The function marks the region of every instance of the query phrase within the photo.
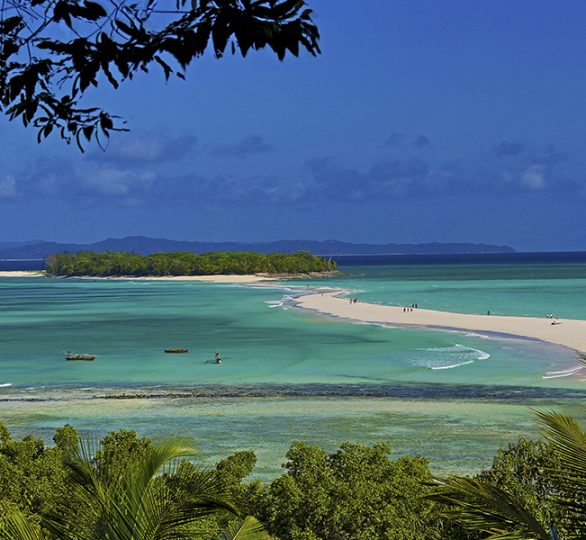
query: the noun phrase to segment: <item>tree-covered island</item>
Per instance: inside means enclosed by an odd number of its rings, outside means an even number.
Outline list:
[[[63,253],[51,255],[45,259],[47,273],[51,275],[64,276],[180,276],[211,275],[281,274],[302,274],[332,272],[336,270],[336,262],[301,250],[295,253],[280,253],[266,254],[250,252],[216,252],[200,254],[188,252],[159,253],[143,256],[134,253],[112,252],[100,253],[84,251],[76,253]]]

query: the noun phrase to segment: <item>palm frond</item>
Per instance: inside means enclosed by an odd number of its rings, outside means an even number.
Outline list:
[[[220,540],[270,540],[270,536],[266,531],[261,523],[255,518],[251,516],[232,522],[230,525],[220,536]]]
[[[190,492],[184,500],[176,501],[162,473],[172,475],[176,472],[181,459],[194,455],[194,449],[180,440],[169,440],[151,447],[148,452],[140,461],[114,473],[94,458],[96,451],[89,446],[81,446],[77,456],[69,465],[72,488],[71,499],[92,526],[81,531],[57,518],[52,520],[48,525],[52,531],[65,540],[92,540],[95,536],[97,527],[99,537],[121,540],[163,540],[186,537],[185,527],[204,517],[225,512],[239,516],[237,508],[224,496],[214,475],[193,469],[189,480]]]
[[[586,433],[576,421],[571,417],[553,412],[534,411],[542,428],[543,435],[550,444],[553,451],[558,459],[558,466],[547,471],[555,479],[560,487],[561,494],[557,497],[559,503],[573,510],[577,515],[577,519],[582,522],[585,511],[586,501]]]
[[[44,540],[45,536],[42,531],[39,525],[30,520],[19,510],[15,508],[10,510],[2,516],[2,522],[0,522],[0,540]]]
[[[438,483],[435,491],[429,498],[448,506],[447,510],[440,513],[445,517],[456,522],[469,529],[485,531],[490,534],[489,538],[495,540],[551,540],[548,532],[531,513],[513,497],[501,489],[483,480],[461,477],[451,477]]]
[[[552,445],[554,451],[561,460],[561,466],[564,470],[564,475],[571,471],[572,475],[579,483],[576,487],[581,490],[586,490],[586,433],[573,418],[553,412],[535,411],[545,437]]]

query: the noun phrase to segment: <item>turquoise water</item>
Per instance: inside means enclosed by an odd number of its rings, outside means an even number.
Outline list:
[[[275,475],[292,440],[308,440],[332,449],[346,439],[370,443],[389,439],[398,453],[423,453],[441,470],[470,470],[487,463],[498,445],[536,431],[527,406],[560,407],[581,416],[586,374],[559,376],[578,365],[573,351],[539,342],[434,330],[391,328],[333,320],[294,309],[288,298],[305,291],[307,282],[292,282],[272,287],[231,286],[189,282],[77,280],[0,278],[0,410],[3,420],[18,433],[34,432],[48,438],[54,429],[68,421],[85,433],[98,434],[125,426],[151,436],[177,434],[198,439],[203,459],[211,462],[243,447],[259,450],[259,475]],[[363,292],[351,294],[366,300],[460,311],[504,313],[538,315],[551,311],[565,317],[586,318],[581,302],[586,281],[583,264],[567,265],[502,266],[348,267],[352,275],[310,282],[311,286],[337,286]],[[62,355],[68,350],[97,354],[96,362],[66,362]],[[158,399],[115,400],[101,398],[125,393],[157,395]],[[163,348],[189,347],[189,355],[165,355]],[[206,363],[218,349],[226,359],[222,365]]]
[[[431,265],[363,266],[354,266],[343,268],[348,275],[327,280],[334,286],[360,290],[354,296],[364,301],[402,306],[417,303],[420,307],[448,311],[485,314],[489,309],[493,314],[543,317],[548,313],[557,314],[561,318],[586,319],[586,263],[558,264],[527,264],[475,264]]]
[[[4,279],[0,284],[0,324],[3,330],[0,357],[0,383],[15,387],[46,386],[52,387],[174,385],[265,383],[293,384],[314,383],[421,383],[550,386],[582,386],[578,379],[542,378],[548,374],[577,366],[573,354],[568,350],[535,342],[485,338],[478,335],[415,329],[388,328],[342,322],[288,308],[280,302],[284,295],[296,293],[270,288],[218,285],[192,282],[63,280],[59,279]],[[64,362],[63,353],[68,350],[97,354],[98,362]],[[163,348],[186,347],[192,352],[185,355],[164,355]],[[209,364],[216,350],[226,358],[222,365]]]
[[[70,421],[87,436],[101,436],[108,430],[132,427],[141,434],[155,438],[167,435],[189,437],[200,453],[199,463],[210,465],[238,450],[255,450],[258,460],[256,476],[267,478],[281,472],[287,451],[294,440],[306,441],[333,451],[346,440],[370,445],[379,442],[390,442],[394,455],[419,454],[428,458],[436,474],[473,471],[488,466],[496,449],[520,437],[536,437],[537,429],[527,405],[550,409],[554,403],[557,409],[583,417],[574,400],[533,400],[523,404],[474,401],[432,401],[361,398],[303,398],[278,397],[278,398],[95,401],[87,400],[6,403],[2,417],[17,437],[32,432],[50,441],[56,427]]]

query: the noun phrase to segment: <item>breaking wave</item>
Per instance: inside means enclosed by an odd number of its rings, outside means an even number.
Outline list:
[[[437,347],[417,349],[425,354],[414,360],[415,365],[433,370],[443,370],[456,368],[462,366],[471,364],[478,360],[485,360],[490,358],[490,354],[485,351],[458,344],[447,347]]]
[[[566,370],[556,371],[549,371],[541,378],[545,379],[549,379],[567,377],[574,375],[585,368],[582,366],[578,366]]]

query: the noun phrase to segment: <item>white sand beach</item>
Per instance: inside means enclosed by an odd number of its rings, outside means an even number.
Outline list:
[[[214,283],[254,283],[266,281],[273,281],[279,278],[265,275],[253,275],[213,275],[191,276],[162,276],[140,277],[127,277],[105,278],[108,279],[114,279],[131,280],[135,281],[139,280],[158,281],[194,281]]]
[[[437,311],[418,308],[405,312],[402,307],[372,304],[362,302],[352,303],[339,291],[329,292],[300,296],[296,303],[301,308],[354,321],[368,322],[404,326],[419,326],[471,331],[496,333],[535,339],[571,348],[586,354],[586,321],[564,319],[554,320],[546,318],[468,314]]]
[[[93,276],[79,277],[83,279],[129,280],[154,281],[195,281],[217,283],[254,283],[266,281],[273,281],[279,279],[278,276],[260,275],[217,275],[195,276],[146,276],[136,277],[132,276],[110,277],[97,277]],[[0,278],[17,278],[40,277],[45,277],[45,271],[0,271]]]
[[[0,271],[0,278],[10,278],[12,277],[17,278],[40,277],[45,277],[45,271]]]

